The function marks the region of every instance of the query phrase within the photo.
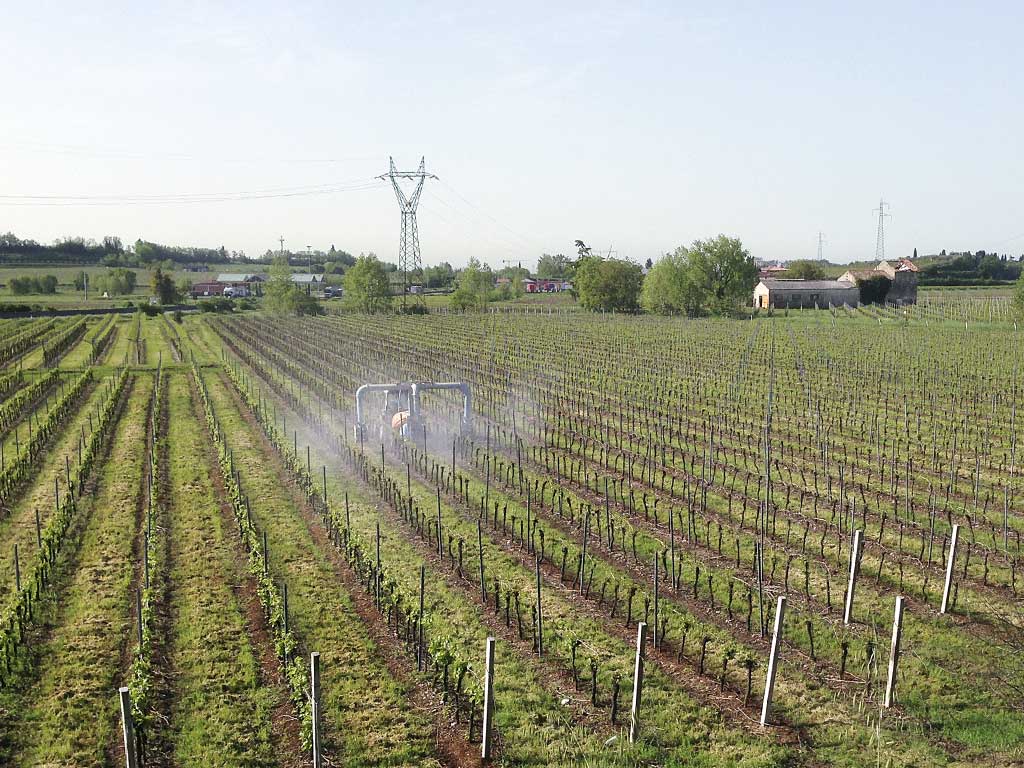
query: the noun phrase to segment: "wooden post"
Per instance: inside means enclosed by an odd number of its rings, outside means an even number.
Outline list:
[[[140,654],[142,652],[143,640],[143,628],[142,605],[142,591],[140,587],[136,593],[137,625],[137,636]]]
[[[760,722],[762,726],[768,725],[773,689],[778,666],[779,654],[782,638],[782,631],[786,599],[785,595],[780,595],[777,600],[777,604],[774,628],[772,639],[763,701]]]
[[[541,600],[541,561],[540,556],[536,556],[536,604],[537,626],[537,641],[538,657],[541,658],[543,654],[543,630]]]
[[[653,646],[656,650],[658,647],[659,635],[658,633],[659,621],[659,557],[657,551],[654,556],[654,617],[653,640]]]
[[[857,574],[859,570],[859,562],[862,544],[862,530],[858,529],[854,531],[853,543],[850,556],[850,562],[848,586],[844,612],[844,624],[849,625],[852,620],[854,597]]]
[[[487,602],[487,596],[484,575],[484,566],[482,542],[482,534],[481,521],[478,520],[477,532],[478,534],[478,548],[479,570],[480,584],[482,600],[485,606]]]
[[[378,521],[376,524],[376,567],[374,592],[375,596],[375,601],[378,611],[381,607],[381,564],[380,543],[381,539],[380,532],[380,525]]]
[[[493,682],[494,678],[495,648],[495,637],[488,637],[486,641],[485,674],[481,756],[483,760],[490,760],[492,749],[492,738],[494,705]]]
[[[436,490],[437,490],[437,539],[438,555],[441,559],[443,564],[444,551],[443,550],[442,527],[441,491],[439,485]]]
[[[21,590],[20,565],[18,544],[14,543],[14,560],[16,584],[16,591],[20,592]]]
[[[634,667],[633,692],[631,711],[631,719],[629,733],[629,743],[634,743],[639,735],[639,714],[642,693],[644,669],[644,647],[646,642],[647,626],[646,622],[639,622],[637,629],[636,653]]]
[[[579,584],[579,594],[583,595],[585,581],[586,559],[587,542],[589,522],[589,509],[584,515],[582,530],[582,544],[580,557]]]
[[[419,612],[417,624],[417,669],[421,671],[424,667],[423,660],[423,637],[424,631],[423,627],[425,592],[425,565],[421,565],[420,570],[420,589]]]
[[[955,523],[952,530],[952,534],[948,556],[943,593],[940,610],[940,614],[947,613],[949,606],[949,598],[952,585],[953,575],[960,525]]]
[[[895,604],[887,682],[884,701],[884,706],[889,709],[895,701],[895,688],[900,649],[900,645],[904,607],[904,596],[897,596]]]
[[[131,699],[128,687],[120,687],[118,691],[121,711],[123,740],[127,768],[137,768],[138,764],[133,724],[131,712]]]
[[[320,668],[320,652],[312,652],[310,656],[311,691],[311,718],[312,740],[313,768],[321,768],[322,763],[320,729],[320,685],[321,681]]]

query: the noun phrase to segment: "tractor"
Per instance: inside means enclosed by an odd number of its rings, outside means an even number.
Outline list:
[[[383,400],[379,420],[379,436],[382,442],[389,435],[409,436],[424,423],[419,395],[426,391],[457,391],[462,393],[463,404],[460,422],[460,431],[468,430],[471,422],[471,387],[465,382],[400,382],[391,384],[365,384],[359,387],[356,393],[356,441],[366,439],[368,427],[366,397],[374,393],[383,393]]]

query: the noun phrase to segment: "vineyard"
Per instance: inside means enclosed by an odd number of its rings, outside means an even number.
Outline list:
[[[467,766],[488,762],[507,766],[1002,766],[1024,763],[1024,490],[1018,466],[1019,339],[1007,302],[981,306],[956,296],[913,308],[795,312],[741,321],[661,319],[558,312],[285,318],[255,313],[184,318],[125,316],[0,321],[0,765]],[[421,382],[407,421],[392,422],[385,394],[369,391],[357,412],[360,386]]]

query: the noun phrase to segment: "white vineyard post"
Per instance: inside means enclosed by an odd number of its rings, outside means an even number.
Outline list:
[[[492,735],[494,706],[493,689],[495,654],[495,637],[488,637],[486,641],[485,673],[481,756],[483,760],[490,760],[492,749]]]
[[[949,608],[949,598],[953,580],[953,576],[960,525],[955,523],[953,526],[950,546],[947,563],[943,594],[940,609],[940,614],[946,614]]]
[[[764,695],[762,706],[760,722],[762,726],[768,725],[771,703],[778,666],[786,599],[785,595],[780,595],[777,600],[777,604],[774,628],[771,645]]]
[[[644,649],[647,633],[647,624],[639,621],[637,629],[637,639],[634,669],[633,690],[629,736],[630,743],[634,743],[639,735],[639,712],[641,703],[644,669]]]
[[[122,719],[122,729],[126,763],[127,768],[137,768],[138,764],[133,724],[131,712],[131,699],[128,687],[120,687],[118,692]]]
[[[884,701],[884,706],[889,709],[895,701],[895,688],[900,649],[904,604],[904,596],[897,596],[895,605],[890,654],[888,668],[887,682]]]
[[[311,696],[311,719],[312,741],[313,768],[321,768],[322,763],[320,729],[320,686],[321,682],[320,665],[320,652],[312,652],[310,656]]]
[[[853,608],[856,579],[859,568],[859,562],[862,545],[862,530],[858,529],[854,531],[853,544],[850,556],[850,562],[848,586],[846,597],[844,613],[844,624],[849,625],[853,618]]]

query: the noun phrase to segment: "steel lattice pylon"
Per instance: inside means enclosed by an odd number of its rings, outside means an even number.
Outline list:
[[[401,214],[401,226],[398,267],[403,277],[403,305],[410,289],[410,274],[422,270],[422,264],[416,214],[417,206],[426,178],[436,179],[438,176],[425,172],[425,157],[422,158],[417,171],[397,171],[393,158],[389,157],[390,172],[377,178],[391,180],[398,202]],[[416,185],[411,195],[407,196],[399,183],[403,179],[416,179]]]
[[[882,199],[878,207],[872,212],[877,212],[879,216],[876,238],[876,258],[880,261],[885,260],[885,234],[884,219],[891,217],[891,214],[887,213],[885,209],[889,208],[889,204]]]

